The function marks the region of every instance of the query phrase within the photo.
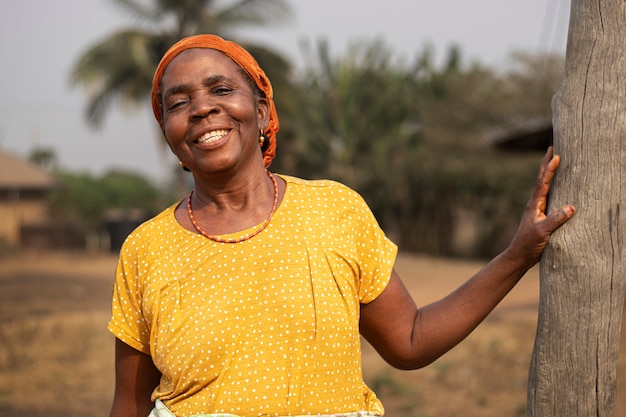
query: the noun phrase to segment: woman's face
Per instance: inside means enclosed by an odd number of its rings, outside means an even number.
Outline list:
[[[264,98],[257,99],[238,65],[227,56],[216,50],[198,48],[185,51],[176,56],[167,67],[161,81],[161,97],[163,108],[163,128],[166,139],[173,152],[185,166],[194,172],[215,172],[233,168],[249,166],[249,162],[257,158],[263,164],[259,142],[259,131],[268,126],[268,103]]]

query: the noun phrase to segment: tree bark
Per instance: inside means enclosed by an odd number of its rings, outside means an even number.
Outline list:
[[[624,247],[626,243],[626,213],[623,213],[626,190],[626,4],[617,0],[572,0],[564,78],[552,102],[555,152],[561,156],[562,163],[555,179],[549,200],[549,209],[572,203],[578,211],[573,219],[553,235],[540,263],[541,286],[538,327],[529,375],[528,398],[528,415],[532,417],[569,417],[612,416],[614,412],[620,332],[626,276]]]

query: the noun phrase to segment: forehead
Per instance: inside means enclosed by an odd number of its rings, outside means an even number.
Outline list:
[[[198,77],[223,76],[232,79],[238,79],[245,81],[241,67],[225,54],[217,50],[205,48],[193,48],[182,52],[172,59],[165,69],[161,81],[162,87],[171,82],[180,82],[181,79],[186,79]]]

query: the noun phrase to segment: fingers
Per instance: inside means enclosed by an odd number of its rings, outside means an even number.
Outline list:
[[[534,192],[532,197],[532,201],[535,208],[541,212],[545,212],[547,205],[547,198],[553,178],[560,164],[560,157],[553,154],[553,148],[549,147],[543,159],[539,172]]]
[[[554,155],[552,147],[549,147],[545,155],[543,160],[538,178],[538,183],[544,185],[549,186],[557,170],[560,165],[560,155]]]
[[[551,145],[547,151],[542,164],[535,194],[536,197],[541,197],[541,205],[540,209],[545,212],[547,204],[547,196],[551,186],[552,181],[560,165],[560,156],[553,153],[553,148]],[[548,225],[549,232],[551,233],[568,221],[575,213],[575,208],[571,205],[566,205],[550,213],[545,220]]]
[[[541,167],[531,205],[534,205],[535,210],[535,221],[540,221],[542,225],[541,228],[549,235],[551,234],[569,220],[575,213],[575,208],[571,205],[567,205],[555,210],[550,213],[546,213],[547,205],[547,198],[551,187],[552,181],[560,165],[560,159],[559,155],[554,155],[552,147],[549,147],[544,157]]]
[[[553,155],[553,147],[549,146],[543,158],[537,180],[541,179],[546,168],[550,160],[552,159]]]
[[[575,208],[571,205],[566,205],[552,212],[548,215],[544,221],[548,232],[550,234],[560,227],[565,223],[572,218],[575,213]]]
[[[534,193],[529,201],[518,230],[509,248],[510,252],[528,260],[533,263],[537,262],[546,245],[552,233],[573,217],[576,209],[571,205],[566,205],[546,214],[548,192],[550,191],[551,183],[560,164],[560,159],[558,155],[554,155],[551,146],[545,155],[540,168]]]

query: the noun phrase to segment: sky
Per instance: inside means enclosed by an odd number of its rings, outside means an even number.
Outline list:
[[[113,168],[137,172],[160,184],[169,177],[174,159],[165,146],[157,140],[156,125],[147,102],[145,108],[130,109],[117,106],[109,112],[99,131],[89,127],[83,114],[87,101],[86,91],[71,87],[68,80],[72,66],[86,49],[111,33],[136,24],[111,0],[22,0],[15,2],[4,2],[0,9],[0,55],[3,61],[0,79],[0,151],[26,158],[34,148],[51,148],[63,169],[100,175]],[[305,65],[300,42],[314,43],[325,38],[334,55],[341,55],[351,42],[382,39],[399,58],[410,59],[430,44],[439,58],[452,45],[460,46],[465,62],[475,61],[494,69],[505,67],[513,51],[565,53],[570,4],[569,0],[451,0],[438,2],[409,0],[372,1],[368,0],[286,0],[292,10],[292,19],[282,26],[244,31],[241,36],[266,44],[284,55],[298,67]]]

